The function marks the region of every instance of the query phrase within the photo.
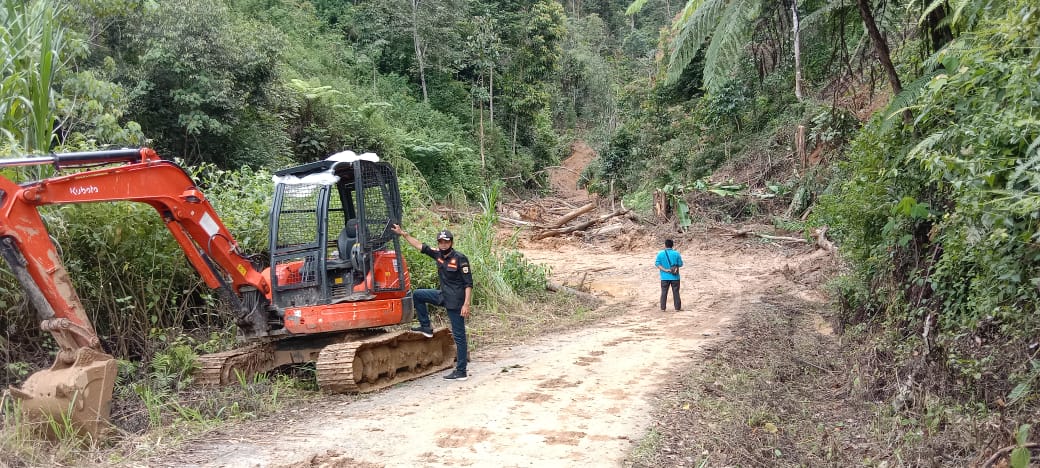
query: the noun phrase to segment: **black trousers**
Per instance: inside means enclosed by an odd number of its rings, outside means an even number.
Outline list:
[[[675,310],[681,310],[681,300],[679,294],[680,280],[661,280],[661,293],[660,304],[661,310],[665,310],[667,301],[668,292],[670,287],[672,292],[674,305]]]

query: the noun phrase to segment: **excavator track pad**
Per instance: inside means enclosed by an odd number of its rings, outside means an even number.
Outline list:
[[[293,363],[316,362],[317,381],[321,390],[328,393],[361,393],[375,391],[395,384],[427,375],[452,366],[457,352],[449,328],[435,330],[431,339],[417,332],[401,331],[354,334],[305,340],[292,344],[273,342],[252,344],[229,351],[199,356],[199,368],[194,377],[197,384],[216,386],[248,381],[256,374],[270,371],[280,366]]]
[[[271,344],[263,344],[257,343],[227,351],[199,356],[198,361],[199,368],[194,376],[194,383],[205,386],[218,386],[252,379],[254,375],[272,370],[274,358]]]
[[[428,338],[417,332],[405,331],[392,332],[361,340],[328,345],[320,353],[316,364],[318,385],[324,391],[330,393],[361,393],[374,391],[423,376],[453,366],[456,353],[453,338],[448,328],[442,328],[435,331],[432,338]]]

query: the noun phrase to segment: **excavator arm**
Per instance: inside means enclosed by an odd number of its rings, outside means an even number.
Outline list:
[[[175,163],[163,160],[150,148],[60,154],[31,158],[0,160],[0,167],[52,164],[57,169],[103,166],[18,185],[0,174],[0,252],[37,310],[42,329],[52,333],[60,348],[51,369],[34,374],[19,388],[11,390],[22,402],[23,414],[48,421],[70,422],[77,431],[96,435],[107,421],[116,371],[115,361],[101,349],[100,342],[38,211],[40,206],[111,201],[128,201],[146,203],[155,209],[192,264],[211,288],[228,287],[234,300],[248,293],[267,300],[251,303],[269,303],[271,291],[268,280],[242,255],[236,242],[189,175]],[[239,326],[245,329],[266,327],[261,308],[246,306],[239,301]]]

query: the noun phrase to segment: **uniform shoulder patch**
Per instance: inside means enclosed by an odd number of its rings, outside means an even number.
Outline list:
[[[471,273],[470,272],[470,268],[469,265],[464,265],[461,270],[462,270],[462,273],[467,274]]]

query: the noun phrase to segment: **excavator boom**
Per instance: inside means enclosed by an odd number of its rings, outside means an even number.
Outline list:
[[[123,163],[19,185],[0,175],[0,252],[36,309],[43,330],[51,332],[60,349],[51,368],[34,374],[18,389],[12,389],[12,394],[22,400],[23,412],[35,419],[62,421],[66,418],[81,432],[96,434],[107,420],[117,365],[112,357],[105,353],[37,209],[46,205],[111,201],[134,201],[148,204],[155,208],[192,263],[210,287],[221,287],[229,277],[234,292],[249,288],[269,296],[270,289],[266,280],[240,253],[237,245],[209,203],[184,171],[174,163],[160,159],[152,149],[73,153],[33,158],[0,160],[0,167],[50,164],[60,169],[104,164]]]

